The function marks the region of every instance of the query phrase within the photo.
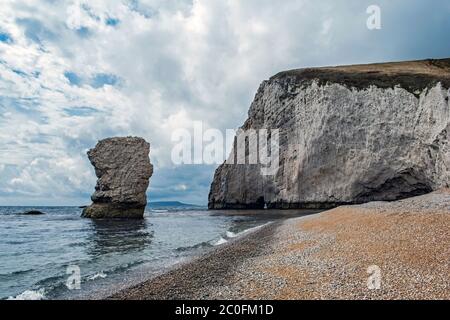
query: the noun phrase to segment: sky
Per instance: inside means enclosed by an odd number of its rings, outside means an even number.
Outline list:
[[[234,129],[242,125],[259,84],[265,79],[283,70],[306,67],[450,57],[450,2],[446,0],[423,1],[415,0],[286,0],[282,1],[254,0],[102,0],[96,1],[24,0],[3,0],[0,12],[0,205],[88,205],[97,179],[85,152],[96,145],[98,140],[114,136],[141,136],[151,143],[150,157],[155,169],[148,192],[150,202],[174,200],[206,205],[210,185],[216,165],[175,165],[171,159],[172,133],[179,128],[192,128],[194,121],[202,121],[205,128]],[[370,5],[378,5],[381,10],[381,30],[368,30],[366,22],[370,15],[366,11]]]

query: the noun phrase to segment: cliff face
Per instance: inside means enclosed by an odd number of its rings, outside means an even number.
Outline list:
[[[111,138],[100,141],[95,148],[88,151],[88,157],[95,169],[96,176],[98,177],[96,188],[92,198],[93,204],[83,210],[83,217],[96,218],[142,218],[147,202],[146,191],[149,184],[149,179],[153,173],[153,167],[150,162],[149,156],[150,144],[141,138],[128,137],[124,138]]]
[[[209,208],[217,209],[275,208],[326,208],[348,203],[359,203],[377,200],[395,200],[422,194],[450,185],[450,108],[449,104],[450,86],[450,59],[342,67],[294,70],[281,73],[262,83],[250,108],[248,119],[242,129],[279,129],[280,156],[278,169],[274,175],[262,175],[259,164],[224,164],[216,170],[209,197]],[[234,150],[229,159],[236,156]]]

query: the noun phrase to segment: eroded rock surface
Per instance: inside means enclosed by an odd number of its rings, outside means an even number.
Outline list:
[[[149,156],[150,146],[144,139],[135,137],[126,137],[124,138],[110,138],[100,141],[95,148],[88,151],[88,157],[95,169],[95,173],[98,178],[94,194],[91,197],[93,204],[83,210],[83,217],[96,218],[142,218],[147,202],[146,191],[149,184],[149,179],[153,173],[153,167],[150,162]]]
[[[395,200],[426,193],[450,185],[450,108],[449,103],[450,89],[450,59],[342,67],[294,70],[281,73],[262,83],[250,108],[248,119],[242,129],[280,129],[280,156],[278,169],[274,175],[261,175],[260,165],[240,164],[224,164],[216,170],[209,197],[209,209],[288,208],[327,208],[342,204],[352,204],[380,200]],[[230,158],[235,156],[234,150]]]

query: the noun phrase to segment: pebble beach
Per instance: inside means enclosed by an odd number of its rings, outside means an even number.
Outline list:
[[[362,205],[346,206],[304,217],[281,220],[265,226],[218,248],[195,260],[179,266],[164,274],[135,286],[116,293],[110,299],[130,299],[134,300],[153,299],[299,299],[450,299],[450,189],[444,189],[427,195],[393,202],[373,202]],[[376,287],[371,286],[375,275],[378,281]]]

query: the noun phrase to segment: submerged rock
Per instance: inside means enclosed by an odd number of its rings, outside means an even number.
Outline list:
[[[146,191],[149,184],[149,179],[153,173],[153,168],[149,158],[150,144],[141,138],[133,137],[127,137],[125,138],[110,138],[100,141],[95,148],[88,151],[88,157],[95,169],[95,173],[98,178],[94,194],[91,197],[93,204],[84,209],[82,216],[90,218],[143,218],[144,211],[147,203]]]
[[[342,204],[360,203],[377,200],[395,200],[426,193],[450,185],[450,108],[449,103],[450,89],[450,59],[340,67],[293,70],[281,73],[262,83],[250,108],[248,118],[242,130],[279,129],[279,159],[277,169],[271,175],[262,175],[260,164],[229,164],[236,156],[236,148],[231,154],[228,162],[217,168],[209,196],[209,209],[295,208],[327,208]]]
[[[29,210],[31,211],[27,211],[21,214],[25,215],[43,215],[46,213],[36,210]]]

